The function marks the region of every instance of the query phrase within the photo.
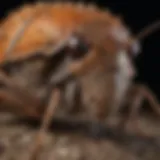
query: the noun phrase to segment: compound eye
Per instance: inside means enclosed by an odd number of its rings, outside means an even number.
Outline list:
[[[69,41],[69,51],[70,51],[69,53],[73,60],[74,59],[78,59],[82,58],[89,52],[90,46],[82,37],[78,36],[72,36]]]

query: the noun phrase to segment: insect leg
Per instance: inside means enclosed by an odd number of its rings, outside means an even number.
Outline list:
[[[51,94],[48,105],[45,111],[41,126],[37,134],[36,139],[33,145],[34,148],[33,149],[32,153],[29,155],[31,155],[30,160],[33,160],[38,159],[39,154],[43,143],[43,140],[45,140],[45,135],[54,115],[56,107],[58,106],[60,99],[60,90],[56,88],[55,88]]]
[[[67,110],[67,112],[72,114],[73,113],[74,115],[80,111],[81,109],[81,99],[80,88],[77,82],[78,81],[71,80],[71,81],[67,83],[65,88],[64,95],[65,102],[66,106],[65,107]]]
[[[21,116],[25,116],[35,118],[39,118],[40,115],[37,113],[37,109],[36,111],[34,107],[33,109],[33,105],[32,107],[22,99],[21,98],[20,96],[15,95],[15,94],[10,92],[10,91],[5,89],[1,89],[0,92],[0,101],[1,105],[0,106],[0,110],[4,112],[14,112],[12,113],[17,114]]]
[[[147,101],[148,99],[148,103],[149,102],[151,107],[156,114],[158,114],[159,117],[160,115],[160,105],[154,93],[147,87],[143,85],[138,86],[140,87],[140,89],[144,96]]]
[[[13,81],[2,72],[0,72],[0,82],[2,86],[0,89],[0,96],[1,104],[2,104],[0,107],[1,111],[11,111],[15,113],[15,114],[19,114],[21,116],[33,117],[37,118],[42,115],[39,114],[37,110],[40,105],[40,100],[35,97],[29,93],[26,89],[22,88],[21,88]]]
[[[128,122],[126,127],[128,127],[129,129],[130,125],[129,127],[129,122],[132,122],[132,126],[141,134],[146,136],[146,132],[145,134],[140,128],[137,122],[136,122],[138,118],[137,116],[140,108],[142,105],[142,103],[144,99],[148,100],[149,103],[152,108],[156,113],[157,114],[160,116],[160,107],[157,99],[156,98],[156,97],[146,86],[142,85],[134,85],[133,89],[135,89],[136,90],[135,97],[132,101],[131,104],[131,108],[130,108],[131,110],[129,116]]]
[[[133,99],[130,106],[129,105],[130,112],[129,110],[129,115],[125,118],[126,122],[126,125],[124,122],[125,126],[125,128],[128,132],[129,131],[131,126],[134,130],[139,131],[137,132],[143,135],[144,135],[144,134],[140,128],[139,125],[138,121],[137,123],[138,118],[138,114],[139,110],[142,105],[142,103],[144,99],[143,93],[138,91],[134,98]],[[130,125],[131,123],[132,125],[132,126]]]

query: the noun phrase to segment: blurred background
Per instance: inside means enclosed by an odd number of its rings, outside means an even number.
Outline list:
[[[146,26],[160,19],[160,13],[159,6],[158,2],[154,1],[155,2],[149,1],[144,3],[140,2],[133,1],[111,0],[106,0],[108,1],[102,0],[87,0],[84,2],[93,2],[103,8],[108,8],[113,12],[118,14],[122,16],[125,22],[130,28],[133,32],[133,33],[137,33]],[[139,75],[136,80],[140,82],[142,82],[148,85],[156,94],[160,101],[160,30],[159,30],[145,39],[142,43],[142,52],[135,60],[135,62]],[[21,5],[22,4],[30,2],[35,2],[35,0],[7,0],[3,1],[0,1],[0,18],[2,18],[7,15],[8,12],[12,9]]]

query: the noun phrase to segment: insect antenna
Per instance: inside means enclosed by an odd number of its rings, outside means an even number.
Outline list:
[[[146,27],[140,32],[137,34],[136,39],[139,40],[140,40],[146,37],[147,36],[148,36],[159,29],[160,29],[160,21],[157,21],[155,22],[150,25]]]
[[[146,27],[135,36],[134,40],[131,40],[129,43],[129,53],[135,57],[138,55],[141,50],[140,41],[151,34],[159,29],[160,29],[160,21],[157,21],[155,22],[150,25]]]

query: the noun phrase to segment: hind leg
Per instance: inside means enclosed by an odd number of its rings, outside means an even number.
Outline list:
[[[135,130],[138,134],[143,135],[145,135],[145,133],[144,133],[139,125],[138,118],[139,111],[141,106],[142,106],[142,101],[143,103],[144,98],[143,94],[140,92],[136,94],[132,102],[131,103],[130,107],[129,105],[130,110],[128,116],[124,119],[126,119],[126,124],[125,122],[124,127],[125,131],[130,132],[131,130],[135,132]]]
[[[41,116],[38,112],[38,110],[37,110],[40,105],[40,100],[35,97],[32,95],[26,90],[21,88],[17,85],[16,86],[16,82],[13,81],[2,72],[0,72],[0,81],[1,85],[0,92],[0,104],[1,102],[0,109],[1,111],[12,112],[21,116],[25,116],[39,118],[37,117]]]
[[[138,120],[138,115],[140,108],[142,105],[144,99],[146,99],[150,104],[150,105],[155,112],[156,113],[160,116],[160,107],[158,101],[155,96],[146,86],[142,85],[134,85],[133,88],[136,91],[133,100],[132,98],[131,106],[129,106],[130,110],[130,112],[127,120],[126,127],[125,126],[126,130],[129,130],[132,126],[132,130],[136,131],[137,133],[143,135],[141,136],[146,136],[146,134],[139,125]]]

